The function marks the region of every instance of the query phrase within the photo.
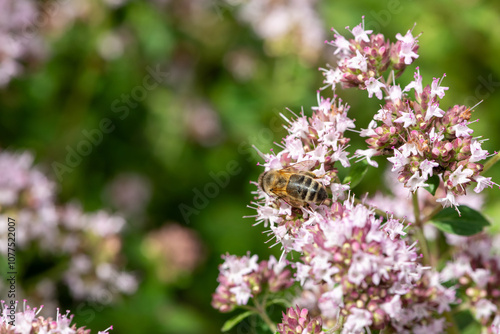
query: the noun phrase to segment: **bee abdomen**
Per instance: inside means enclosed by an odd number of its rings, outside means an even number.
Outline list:
[[[327,193],[323,185],[322,185],[311,177],[306,175],[298,175],[292,175],[287,186],[287,193],[293,197],[305,202],[309,202],[320,203],[327,198]]]

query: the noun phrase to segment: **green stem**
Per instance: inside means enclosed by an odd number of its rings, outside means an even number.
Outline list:
[[[333,328],[327,330],[326,334],[329,334],[340,333],[343,326],[344,318],[343,316],[339,316],[339,317]]]
[[[425,223],[432,219],[436,214],[440,212],[443,208],[441,204],[437,204],[431,212],[424,218],[422,223]]]
[[[412,195],[413,208],[415,220],[415,224],[420,227],[422,223],[421,224],[420,215],[420,211],[418,199],[418,190],[416,190]]]
[[[265,307],[265,301],[264,299],[264,303],[260,303],[255,299],[254,298],[255,306],[257,312],[263,320],[266,323],[273,333],[276,333],[277,329],[276,325],[274,323],[269,317],[267,314]]]
[[[450,325],[447,329],[447,333],[450,334],[459,334],[460,332],[456,324],[452,314],[450,311],[444,312],[444,314],[447,321]]]
[[[414,215],[415,217],[415,228],[416,238],[417,238],[422,251],[423,257],[422,261],[425,266],[431,265],[430,253],[429,253],[427,241],[424,235],[423,230],[423,224],[420,218],[420,210],[418,200],[418,196],[417,189],[412,195]]]
[[[500,160],[500,153],[498,153],[492,157],[484,164],[483,171],[481,172],[482,174],[486,172],[488,170],[496,163]]]

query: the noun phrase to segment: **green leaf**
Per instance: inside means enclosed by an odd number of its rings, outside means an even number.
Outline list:
[[[428,178],[428,180],[426,181],[429,185],[430,186],[423,188],[425,189],[432,195],[434,196],[438,187],[439,187],[440,181],[439,177],[436,175],[431,176],[433,177]]]
[[[431,222],[438,228],[444,232],[465,236],[469,236],[481,232],[485,226],[489,226],[490,224],[482,214],[472,208],[465,206],[460,206],[459,209],[461,213],[461,217],[453,207],[446,208],[441,211],[435,216],[433,217]]]
[[[225,322],[221,329],[222,332],[226,332],[230,330],[235,326],[241,322],[242,320],[255,313],[254,311],[247,311],[242,313],[241,313],[230,319]]]
[[[342,183],[345,184],[350,182],[350,188],[352,189],[356,186],[358,185],[365,175],[368,169],[368,163],[365,159],[361,161],[352,165],[347,176],[344,179]]]

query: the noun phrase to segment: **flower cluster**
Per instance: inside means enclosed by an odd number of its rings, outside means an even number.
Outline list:
[[[408,245],[405,238],[405,227],[396,219],[389,219],[384,222],[363,205],[353,205],[347,200],[343,205],[335,205],[329,210],[325,210],[321,217],[316,216],[314,224],[308,220],[303,222],[302,235],[307,235],[305,239],[310,241],[302,247],[302,262],[297,262],[297,278],[305,289],[312,284],[323,285],[321,295],[317,296],[319,310],[324,319],[338,320],[340,316],[345,319],[344,332],[362,333],[365,327],[380,329],[390,326],[398,330],[405,328],[415,329],[424,318],[430,323],[436,322],[436,328],[430,333],[440,333],[443,327],[437,324],[444,324],[439,315],[449,309],[449,304],[455,302],[454,291],[443,287],[432,273],[422,268],[414,244]]]
[[[366,203],[382,211],[400,218],[406,218],[411,222],[415,222],[415,218],[412,203],[411,192],[401,183],[397,180],[397,173],[393,172],[388,168],[384,173],[384,183],[390,192],[390,194],[386,194],[378,190],[373,196],[367,198]],[[446,195],[446,189],[442,183],[437,189],[434,196],[429,192],[426,191],[419,194],[418,199],[420,216],[428,216],[436,207],[436,200]],[[457,198],[457,203],[461,205],[466,205],[471,208],[480,211],[484,202],[484,197],[482,193],[479,194],[471,192]],[[436,238],[435,226],[427,223],[424,227],[424,231],[428,240]]]
[[[198,235],[194,231],[175,223],[163,226],[158,230],[151,231],[142,242],[142,249],[145,256],[156,263],[155,268],[157,277],[162,281],[167,283],[174,282],[181,278],[187,274],[193,272],[203,259],[202,245]]]
[[[294,120],[281,115],[289,125],[287,129],[289,134],[285,137],[281,144],[282,150],[276,154],[263,154],[265,170],[284,168],[305,161],[314,161],[319,167],[312,171],[323,185],[329,187],[332,193],[332,201],[344,198],[344,191],[350,187],[333,181],[338,180],[337,171],[334,165],[337,161],[344,167],[349,167],[350,163],[346,149],[350,139],[344,136],[345,131],[354,127],[354,123],[347,115],[348,108],[339,101],[321,98],[318,92],[318,107],[313,107],[312,117],[308,118],[303,114]],[[300,210],[293,208],[285,201],[278,201],[258,188],[257,193],[259,200],[253,203],[257,212],[256,221],[268,223],[277,241],[281,243],[285,254],[296,248],[294,239],[287,231],[293,228],[294,221],[290,219],[292,211],[296,214],[300,214]],[[298,238],[297,243],[302,239]]]
[[[326,43],[335,47],[334,54],[339,57],[338,64],[336,68],[321,69],[325,78],[325,88],[331,86],[333,90],[339,82],[343,88],[356,87],[368,91],[370,98],[374,93],[377,98],[382,99],[382,93],[381,89],[384,85],[379,79],[383,73],[389,70],[397,71],[397,75],[402,73],[408,64],[409,66],[418,56],[416,52],[418,49],[418,36],[415,38],[409,30],[405,36],[397,33],[397,43],[392,43],[386,39],[382,34],[368,36],[372,33],[372,30],[365,30],[363,22],[351,30],[353,38],[348,40],[336,31],[334,35],[335,39]]]
[[[223,256],[224,262],[219,268],[220,273],[218,279],[219,285],[212,297],[212,306],[222,312],[228,312],[234,309],[238,305],[246,305],[250,298],[255,298],[264,292],[269,292],[274,293],[286,289],[292,285],[291,271],[285,267],[287,266],[285,262],[278,262],[272,255],[268,261],[258,262],[258,255],[238,257],[233,255],[227,255]]]
[[[1,321],[0,334],[32,334],[57,333],[91,334],[91,330],[84,327],[77,328],[77,324],[71,324],[73,317],[68,310],[65,314],[60,314],[58,308],[55,320],[50,317],[46,318],[38,315],[43,308],[43,304],[40,308],[30,308],[30,306],[26,305],[26,299],[24,302],[23,311],[16,312],[17,308],[17,301],[13,304],[7,304],[2,299],[1,304],[2,313],[1,316]],[[109,334],[109,331],[113,329],[112,326],[103,331],[99,331],[98,334]]]
[[[300,334],[304,333],[313,334],[318,334],[322,332],[322,321],[321,317],[316,317],[312,318],[309,313],[307,309],[300,309],[297,305],[296,308],[290,307],[285,314],[283,313],[282,323],[278,324],[278,333],[283,334]]]
[[[446,87],[441,87],[439,79],[434,79],[432,84],[422,88],[422,78],[417,70],[415,78],[403,91],[415,90],[415,101],[410,100],[404,93],[391,97],[375,116],[368,129],[364,130],[361,135],[367,138],[369,149],[358,153],[365,156],[382,155],[392,155],[388,160],[393,164],[392,171],[397,172],[399,181],[412,191],[422,187],[428,186],[429,179],[435,175],[439,176],[444,184],[446,191],[445,197],[437,200],[445,206],[457,206],[456,196],[466,194],[466,188],[473,182],[477,183],[474,192],[479,193],[486,187],[493,185],[491,179],[480,175],[484,165],[477,163],[488,156],[488,151],[481,149],[481,141],[472,137],[472,130],[468,126],[471,115],[471,110],[464,106],[455,105],[446,111],[440,109],[438,98],[443,98]],[[383,122],[378,125],[377,121]]]
[[[41,42],[38,36],[34,35],[32,30],[36,28],[34,25],[39,14],[39,10],[35,1],[27,0],[0,0],[0,87],[7,85],[11,79],[18,76],[23,71],[23,65],[27,59],[36,55],[40,56]]]
[[[291,257],[296,280],[300,286],[298,295],[278,326],[278,333],[318,333],[324,330],[346,333],[363,333],[378,330],[401,333],[442,333],[446,330],[455,331],[450,310],[457,304],[462,290],[477,318],[490,333],[498,333],[500,318],[498,312],[500,293],[498,280],[500,264],[498,257],[491,257],[486,246],[467,244],[457,261],[449,264],[441,273],[430,267],[432,261],[423,232],[424,224],[430,221],[443,206],[456,206],[466,200],[466,188],[474,182],[476,194],[494,184],[491,179],[480,175],[484,166],[478,162],[488,157],[488,152],[482,149],[480,137],[473,137],[470,127],[471,109],[457,104],[445,111],[438,105],[448,88],[442,86],[442,79],[436,79],[424,88],[418,68],[413,82],[402,88],[393,81],[418,57],[417,38],[409,30],[405,36],[397,35],[397,42],[391,44],[383,35],[372,35],[361,23],[351,31],[354,37],[349,41],[337,33],[332,42],[340,59],[336,68],[322,69],[327,86],[354,87],[368,91],[368,95],[385,101],[367,128],[359,132],[370,147],[349,157],[349,141],[344,132],[354,129],[354,122],[347,115],[348,107],[334,94],[333,98],[323,98],[318,91],[318,106],[312,107],[312,116],[307,118],[303,112],[291,119],[283,115],[288,133],[279,146],[281,151],[262,155],[265,172],[256,184],[255,199],[250,207],[256,211],[255,221],[269,227],[268,234],[283,251],[280,261]],[[258,267],[256,257],[227,257],[225,264],[220,267],[219,284],[212,306],[222,311],[228,311],[239,305],[245,305],[253,292],[252,275]],[[338,169],[350,167],[352,158],[366,159],[369,165],[378,166],[372,157],[386,155],[393,166],[390,174],[395,182],[388,182],[397,198],[389,199],[380,196],[364,201],[356,200],[350,192],[350,181],[355,180],[356,168],[351,168],[347,181],[340,181]],[[319,185],[297,181],[290,185],[295,174],[314,179],[327,189],[328,198],[322,201],[303,202]],[[430,185],[434,186],[431,193],[409,200],[409,193]],[[451,279],[458,279],[459,285],[450,287],[441,284]],[[386,216],[370,206],[370,202],[387,211]],[[392,214],[411,219],[407,225]],[[272,181],[268,176],[271,170],[279,171]],[[481,204],[481,196],[474,194],[477,207]],[[453,224],[464,223],[452,215]],[[390,70],[387,82],[381,75]],[[308,166],[308,170],[298,170],[299,166]]]
[[[418,41],[409,30],[405,36],[397,35],[398,42],[391,44],[381,35],[373,35],[360,24],[351,31],[355,38],[348,40],[336,32],[335,39],[330,44],[336,47],[335,53],[340,57],[337,68],[323,69],[326,84],[335,88],[336,84],[341,83],[343,87],[355,87],[368,90],[369,98],[375,96],[381,100],[385,97],[385,103],[374,116],[367,129],[363,129],[359,135],[367,138],[368,150],[356,150],[356,156],[366,158],[371,165],[377,167],[377,163],[370,159],[374,156],[387,155],[393,166],[392,170],[399,174],[398,180],[413,192],[419,188],[429,186],[428,180],[434,176],[439,176],[447,190],[445,196],[438,200],[445,207],[458,205],[456,197],[466,193],[466,189],[472,182],[476,183],[475,192],[481,192],[484,188],[493,186],[491,179],[480,175],[484,165],[478,162],[488,157],[488,152],[481,147],[482,140],[472,137],[473,130],[469,128],[472,110],[464,105],[456,105],[445,110],[440,108],[439,100],[443,98],[448,87],[441,86],[443,78],[434,78],[431,84],[423,87],[423,79],[418,69],[414,76],[414,80],[403,88],[383,78],[382,74],[389,70],[394,71],[390,74],[397,77],[417,57]],[[414,95],[409,94],[413,89]]]
[[[55,204],[56,186],[38,168],[33,166],[33,156],[27,152],[17,153],[2,151],[0,155],[0,216],[14,217],[18,221],[16,225],[17,249],[21,250],[36,245],[44,254],[57,255],[63,254],[69,258],[69,266],[60,273],[74,298],[83,299],[91,298],[101,300],[103,295],[102,291],[109,291],[114,294],[135,292],[137,285],[136,277],[122,270],[120,233],[126,221],[120,216],[111,215],[104,211],[86,213],[76,204],[59,205]],[[7,228],[0,230],[0,240],[7,240]],[[7,242],[2,242],[1,253],[7,254]],[[58,282],[53,281],[53,287]],[[101,302],[111,302],[107,299]]]
[[[487,333],[500,333],[500,238],[494,239],[486,234],[482,234],[472,237],[456,237],[450,242],[457,243],[457,249],[453,261],[449,261],[441,272],[441,279],[447,281],[451,280],[455,281],[460,292],[466,296],[465,301],[468,304],[464,306],[472,311],[475,317],[481,324]]]

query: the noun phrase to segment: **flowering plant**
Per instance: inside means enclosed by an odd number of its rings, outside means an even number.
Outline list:
[[[457,105],[446,108],[439,104],[449,87],[443,86],[445,75],[426,84],[417,67],[412,81],[403,86],[395,81],[418,57],[418,37],[410,29],[405,35],[397,34],[395,42],[364,28],[363,22],[351,30],[352,38],[348,40],[334,29],[334,39],[327,43],[334,47],[338,60],[336,65],[320,69],[325,77],[323,91],[330,87],[336,93],[338,88],[356,88],[381,101],[381,108],[375,112],[367,128],[356,132],[354,120],[348,116],[349,107],[335,95],[324,99],[318,91],[318,106],[313,107],[310,118],[304,113],[290,117],[283,115],[288,133],[281,143],[279,152],[260,153],[265,171],[292,171],[294,165],[307,161],[311,169],[297,174],[314,179],[319,183],[314,190],[307,188],[314,183],[302,184],[304,206],[289,197],[300,196],[291,194],[291,179],[279,190],[257,184],[256,199],[253,203],[256,221],[269,228],[268,234],[282,249],[281,260],[257,263],[257,255],[238,258],[227,254],[220,268],[219,285],[213,297],[213,306],[225,313],[239,307],[248,310],[225,323],[225,331],[252,314],[259,314],[272,332],[285,333],[362,333],[375,331],[401,333],[459,333],[455,319],[463,312],[471,312],[474,319],[463,325],[480,327],[482,333],[500,333],[500,296],[499,283],[500,253],[489,235],[482,229],[490,224],[476,209],[462,204],[474,202],[472,198],[485,189],[497,184],[483,174],[500,158],[482,149],[483,140],[469,128],[474,107]],[[383,156],[393,165],[389,177],[396,198],[379,195],[361,200],[351,191],[361,180],[369,166],[377,167]],[[288,290],[292,283],[291,269],[298,288],[288,293],[285,303],[287,307],[280,324],[275,325],[266,313],[267,302]],[[366,138],[367,148],[350,153],[348,131]],[[316,191],[320,187],[326,188],[330,196],[320,203],[308,200],[307,193]],[[349,168],[348,176],[341,179],[340,168]],[[441,234],[447,239],[446,245],[439,245]],[[430,249],[447,248],[431,253]]]
[[[72,324],[73,317],[68,310],[65,314],[60,314],[57,308],[57,314],[55,319],[50,317],[46,318],[38,314],[44,309],[43,305],[38,308],[36,307],[32,308],[26,304],[26,300],[24,300],[22,311],[17,311],[18,304],[17,301],[13,304],[8,304],[2,300],[0,306],[2,311],[1,316],[0,333],[5,334],[31,334],[54,333],[63,333],[90,334],[91,330],[84,327],[79,327],[75,324]],[[114,328],[111,326],[103,331],[99,331],[98,334],[107,334]]]

